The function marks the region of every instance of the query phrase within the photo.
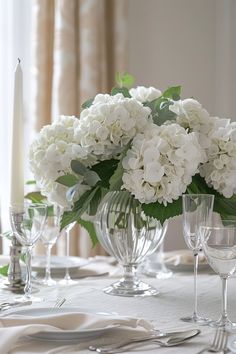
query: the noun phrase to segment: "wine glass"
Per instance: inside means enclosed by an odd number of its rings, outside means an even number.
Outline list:
[[[72,285],[77,283],[77,281],[72,279],[71,278],[69,272],[69,257],[70,251],[69,253],[70,245],[70,232],[71,230],[74,226],[76,222],[70,224],[64,228],[66,239],[66,259],[67,257],[66,265],[66,269],[65,276],[59,283],[59,284],[64,285]]]
[[[201,324],[209,323],[209,319],[204,318],[198,315],[197,300],[197,281],[198,259],[198,255],[201,248],[201,244],[200,240],[199,229],[200,225],[210,225],[211,221],[214,201],[214,195],[206,194],[184,194],[183,197],[183,228],[184,238],[187,245],[189,249],[193,250],[194,262],[194,310],[191,316],[180,318],[186,322],[193,322]]]
[[[60,224],[61,210],[59,206],[55,204],[53,205],[48,206],[48,212],[47,219],[46,221],[44,230],[41,237],[41,240],[44,245],[46,249],[46,263],[45,278],[41,281],[44,285],[51,286],[55,285],[57,283],[51,276],[51,250],[60,235]]]
[[[220,277],[222,281],[222,314],[219,320],[210,322],[210,326],[221,327],[231,329],[236,327],[236,324],[234,324],[229,320],[227,312],[227,281],[230,276],[235,272],[236,268],[236,220],[223,220],[219,221],[215,221],[211,226],[200,226],[200,234],[203,250],[209,264],[212,268]]]
[[[37,240],[41,237],[44,227],[46,219],[47,213],[47,205],[40,203],[26,203],[22,204],[13,204],[10,208],[10,220],[12,229],[17,239],[25,249],[26,276],[26,284],[24,290],[24,296],[17,299],[20,301],[41,301],[41,299],[31,295],[32,290],[31,281],[31,264],[32,250]]]
[[[164,238],[163,240],[154,253],[148,257],[147,257],[142,266],[142,271],[145,275],[159,279],[166,279],[170,278],[173,274],[171,270],[166,267],[164,260]]]

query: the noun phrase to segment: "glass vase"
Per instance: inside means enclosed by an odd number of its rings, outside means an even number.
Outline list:
[[[158,294],[157,290],[146,283],[140,280],[137,274],[137,267],[144,259],[155,251],[165,235],[165,229],[157,219],[146,216],[142,209],[140,204],[129,192],[123,191],[117,192],[109,192],[103,199],[99,207],[95,220],[95,226],[98,238],[104,249],[122,265],[124,272],[123,277],[118,281],[104,289],[105,293],[122,296],[148,296]]]

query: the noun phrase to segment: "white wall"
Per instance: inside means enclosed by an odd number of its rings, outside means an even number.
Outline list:
[[[212,115],[226,116],[236,120],[236,112],[234,105],[236,86],[236,0],[128,0],[129,11],[128,20],[129,44],[128,57],[129,61],[128,70],[136,77],[136,84],[153,85],[163,90],[169,86],[181,84],[183,88],[183,97],[192,96],[199,100]]]
[[[129,62],[128,71],[136,77],[136,85],[154,86],[163,90],[169,86],[182,85],[182,97],[193,97],[201,102],[211,115],[230,118],[236,120],[235,102],[236,98],[236,0],[128,0],[128,34],[129,41],[128,58]],[[166,249],[180,249],[186,247],[183,239],[181,218],[179,217],[176,222],[171,221],[166,240]]]

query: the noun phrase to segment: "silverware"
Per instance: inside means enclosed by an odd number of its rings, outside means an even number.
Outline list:
[[[0,304],[0,312],[3,311],[16,307],[18,307],[30,305],[32,304],[32,301],[29,300],[29,301],[22,302],[18,301],[8,302],[4,302]]]
[[[124,347],[128,346],[131,344],[139,343],[141,344],[147,342],[154,342],[161,346],[167,347],[181,344],[187,340],[192,338],[200,333],[200,330],[196,329],[188,330],[175,332],[155,334],[150,335],[143,337],[137,337],[126,340],[124,340],[114,344],[102,346],[89,346],[89,351],[96,351],[99,353],[114,353],[118,352],[122,347],[122,352]]]
[[[56,308],[60,308],[66,301],[66,299],[64,298],[58,298],[56,301],[56,302],[53,307]]]
[[[203,349],[196,354],[208,353],[206,352],[220,353],[224,354],[225,353],[227,349],[228,333],[226,330],[219,328],[218,327],[215,333],[213,341],[211,345]]]

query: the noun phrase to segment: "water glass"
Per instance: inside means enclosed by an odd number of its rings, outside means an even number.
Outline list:
[[[211,226],[200,226],[200,234],[203,251],[207,259],[209,264],[214,271],[220,276],[222,283],[222,315],[218,321],[212,321],[210,324],[211,326],[220,327],[231,329],[236,327],[236,324],[234,324],[229,320],[227,310],[227,281],[230,276],[235,272],[236,268],[236,220],[222,220],[214,222]]]
[[[193,250],[194,262],[194,310],[192,315],[186,317],[180,318],[186,322],[193,322],[201,324],[205,324],[209,322],[209,319],[202,317],[198,315],[197,300],[197,282],[198,260],[198,255],[201,248],[201,243],[200,238],[199,229],[202,224],[206,226],[211,224],[214,200],[214,195],[206,194],[184,194],[183,197],[183,228],[184,238],[187,245],[189,249]]]
[[[39,203],[25,203],[23,204],[13,204],[10,208],[10,216],[11,226],[14,233],[16,237],[19,242],[25,249],[26,276],[26,284],[24,290],[25,293],[23,297],[18,298],[18,300],[23,301],[41,301],[41,299],[37,297],[33,297],[31,294],[32,290],[31,281],[31,265],[32,249],[36,242],[42,235],[47,215],[47,205]]]

